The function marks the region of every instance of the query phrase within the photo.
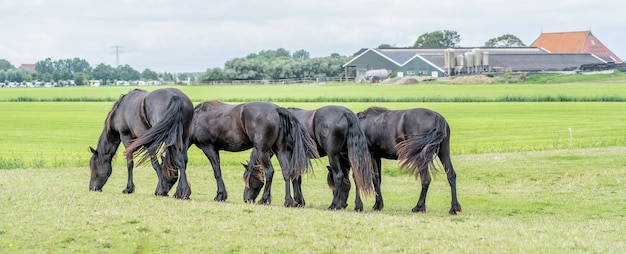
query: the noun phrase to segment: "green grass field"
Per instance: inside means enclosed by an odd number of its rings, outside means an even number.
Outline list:
[[[243,86],[180,87],[196,102],[217,99],[235,102],[276,98],[276,104],[311,109],[329,104],[344,105],[356,112],[374,105],[397,109],[416,107],[430,108],[443,114],[451,125],[453,162],[458,175],[457,184],[463,211],[455,217],[447,214],[450,204],[450,189],[443,173],[435,173],[429,192],[427,214],[410,213],[419,195],[419,183],[413,177],[398,173],[396,161],[383,161],[383,192],[386,208],[381,212],[352,213],[354,192],[350,195],[348,211],[325,211],[331,200],[331,192],[325,184],[327,158],[313,161],[314,170],[303,178],[303,189],[307,204],[306,208],[291,209],[282,207],[283,181],[278,178],[274,181],[272,206],[243,204],[242,166],[250,153],[221,153],[229,199],[224,203],[213,202],[216,186],[208,161],[196,147],[191,148],[188,174],[192,190],[191,201],[153,196],[157,176],[151,168],[142,165],[135,171],[136,193],[127,196],[121,193],[126,181],[126,171],[119,153],[111,176],[102,193],[89,193],[88,147],[95,145],[113,101],[134,87],[0,89],[0,188],[4,194],[0,201],[0,253],[169,253],[211,252],[230,253],[519,253],[625,253],[626,201],[623,195],[626,178],[626,90],[623,83],[606,84],[511,85],[441,85],[384,86],[362,85]],[[556,101],[532,100],[547,97],[572,99]],[[373,206],[374,198],[365,199],[366,208]],[[525,99],[512,102],[501,99],[507,97]]]

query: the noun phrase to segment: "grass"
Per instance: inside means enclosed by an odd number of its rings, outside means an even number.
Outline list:
[[[279,102],[363,103],[412,102],[509,102],[513,101],[522,102],[597,101],[601,102],[606,101],[622,102],[626,101],[626,89],[623,89],[624,82],[619,83],[559,84],[428,84],[404,85],[385,85],[342,83],[331,83],[323,85],[237,85],[209,86],[176,86],[188,94],[194,102],[217,99],[230,102],[240,102],[257,100]],[[156,87],[107,86],[100,87],[29,88],[3,89],[0,95],[0,102],[38,102],[42,101],[53,102],[101,102],[105,101],[112,102],[116,101],[120,95],[136,88],[151,90],[161,88]]]
[[[626,146],[626,107],[622,102],[558,102],[532,103],[510,102],[503,103],[336,103],[348,107],[357,112],[373,105],[381,105],[394,109],[417,107],[425,107],[438,111],[446,117],[452,129],[452,154],[469,154],[503,152],[518,152],[573,148],[589,148],[613,146]],[[87,164],[90,154],[87,147],[95,145],[102,130],[105,117],[113,102],[0,102],[0,109],[3,113],[0,117],[0,144],[3,148],[0,158],[0,169],[70,167],[81,167]],[[190,150],[190,164],[196,166],[205,164],[206,159],[199,149],[194,148]],[[314,109],[330,103],[285,103],[279,105]],[[233,165],[244,161],[248,158],[239,158]],[[115,162],[121,166],[124,160],[120,159]]]
[[[458,172],[459,199],[464,209],[458,216],[447,216],[450,202],[449,188],[443,174],[435,174],[428,198],[426,214],[414,214],[410,212],[418,197],[419,185],[411,176],[384,176],[383,191],[386,206],[382,212],[367,211],[357,214],[349,210],[329,212],[324,209],[330,202],[330,192],[326,187],[323,167],[319,164],[312,175],[305,176],[303,188],[307,202],[307,208],[288,209],[280,206],[283,194],[282,181],[276,181],[273,195],[274,204],[267,207],[241,203],[242,191],[240,167],[226,166],[224,175],[230,197],[224,204],[212,201],[216,188],[212,173],[206,167],[192,167],[189,171],[193,192],[191,200],[185,201],[151,195],[157,179],[151,169],[143,167],[136,171],[137,192],[128,196],[121,193],[125,185],[125,169],[117,166],[102,193],[87,192],[89,174],[85,168],[30,169],[3,171],[0,183],[4,194],[0,202],[0,252],[64,252],[141,253],[164,252],[186,253],[195,252],[262,253],[382,253],[397,252],[420,253],[508,253],[512,252],[571,253],[617,253],[625,251],[623,235],[626,231],[625,204],[622,195],[626,174],[626,165],[621,156],[626,153],[624,146],[596,149],[578,149],[541,152],[464,155],[452,157]],[[395,170],[395,161],[385,161],[386,170]],[[373,197],[365,200],[366,207],[373,205]],[[349,209],[353,207],[352,192]]]
[[[272,206],[243,204],[242,163],[250,153],[222,153],[222,166],[229,197],[225,203],[214,202],[215,180],[207,160],[197,148],[190,149],[188,176],[192,190],[191,201],[153,196],[156,179],[154,171],[145,165],[135,170],[136,193],[127,196],[121,193],[126,184],[126,170],[121,155],[115,160],[113,174],[100,194],[87,191],[89,176],[87,147],[95,145],[113,101],[134,87],[2,89],[0,95],[0,170],[0,253],[167,253],[213,252],[240,253],[460,253],[625,253],[623,236],[626,232],[624,185],[626,181],[626,111],[623,101],[586,101],[582,99],[606,96],[626,98],[624,83],[605,84],[427,85],[399,86],[362,85],[240,86],[180,87],[196,102],[211,99],[242,101],[266,98],[284,98],[276,104],[311,109],[330,104],[344,105],[357,112],[375,104],[395,109],[414,107],[430,108],[444,114],[452,129],[452,160],[456,169],[459,197],[464,210],[457,216],[449,216],[450,190],[444,174],[435,172],[427,200],[427,214],[410,213],[419,196],[419,184],[414,177],[398,173],[396,161],[384,160],[382,189],[386,208],[381,212],[353,213],[353,192],[348,210],[330,212],[325,209],[330,203],[331,194],[326,185],[326,158],[314,162],[315,170],[303,179],[303,189],[307,208],[291,209],[281,207],[284,192],[279,175],[274,182]],[[569,102],[497,101],[504,96],[516,98],[564,97],[577,99]],[[464,102],[445,102],[438,98],[464,98]],[[422,96],[431,101],[421,102],[402,99]],[[365,199],[365,208],[373,206],[374,198]],[[370,98],[387,98],[379,102]],[[22,97],[33,100],[12,100]]]

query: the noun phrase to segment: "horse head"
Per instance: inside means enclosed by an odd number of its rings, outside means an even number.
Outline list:
[[[257,165],[251,166],[249,164],[245,164],[241,163],[245,170],[244,173],[244,181],[245,185],[244,192],[244,202],[249,202],[253,203],[259,194],[264,185],[264,181],[263,170],[261,166]]]
[[[90,166],[91,176],[89,186],[89,191],[102,191],[102,188],[107,181],[112,171],[112,167],[111,163],[104,158],[99,151],[91,147],[90,146],[90,151],[92,154],[90,161]]]

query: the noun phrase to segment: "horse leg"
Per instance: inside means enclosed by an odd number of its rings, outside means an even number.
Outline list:
[[[373,183],[376,194],[376,200],[374,205],[372,209],[376,211],[380,211],[384,208],[384,204],[382,196],[381,188],[382,176],[381,163],[381,159],[380,157],[376,158],[372,157],[372,162],[374,162],[376,172],[373,179]]]
[[[227,200],[228,195],[225,186],[221,173],[220,158],[218,151],[212,146],[205,146],[201,148],[206,157],[208,158],[212,166],[214,177],[216,181],[217,185],[217,193],[215,197],[214,196],[214,201],[222,202]]]
[[[288,174],[287,170],[286,170],[283,168],[282,172],[285,183],[285,199],[284,206],[287,207],[296,207],[297,205],[296,201],[293,198],[291,194],[290,181],[292,177]]]
[[[133,173],[134,163],[133,159],[130,157],[128,158],[127,159],[127,166],[128,176],[127,185],[125,189],[124,188],[123,193],[128,194],[133,193],[134,191]]]
[[[262,197],[258,202],[258,204],[267,204],[267,205],[271,204],[271,188],[273,179],[274,171],[273,165],[272,165],[270,156],[263,155],[261,161],[262,159],[262,164],[264,168],[265,180],[266,181],[264,191]]]
[[[291,155],[287,152],[283,151],[279,151],[275,154],[281,167],[283,178],[285,182],[285,196],[284,207],[298,207],[298,202],[292,197],[290,184],[293,177],[290,173],[288,169],[291,167],[290,162]],[[303,195],[300,193],[296,193],[295,184],[294,185],[294,195],[298,194]],[[302,197],[299,198],[303,201]]]
[[[448,181],[451,188],[451,208],[448,214],[455,215],[462,210],[461,206],[457,199],[456,186],[456,174],[450,158],[449,139],[446,139],[442,144],[438,156],[446,171]]]
[[[299,177],[295,179],[292,179],[292,181],[294,192],[294,198],[296,205],[295,207],[305,207],[305,202],[302,191],[301,187],[302,179],[303,178]]]
[[[426,168],[419,169],[420,171],[420,175],[422,187],[419,199],[416,205],[412,210],[412,212],[422,212],[422,213],[426,212],[426,206],[425,202],[429,186],[431,179],[428,167],[427,165]]]
[[[151,155],[150,158],[152,166],[157,174],[158,180],[157,186],[155,190],[155,195],[160,196],[168,196],[168,191],[170,190],[165,187],[165,185],[163,175],[162,168],[157,159],[155,155]]]
[[[343,187],[342,189],[344,176],[342,168],[338,158],[334,156],[329,155],[329,164],[332,166],[329,166],[329,174],[331,174],[334,187],[333,192],[333,198],[328,210],[333,210],[340,209],[344,208],[342,204],[341,195],[342,195]],[[346,198],[347,200],[347,194],[345,194]]]
[[[130,157],[127,157],[127,166],[128,176],[127,185],[125,189],[124,188],[123,193],[128,194],[133,193],[134,191],[133,172],[134,166],[134,162],[132,156],[128,156]],[[122,135],[121,140],[125,148],[126,147],[130,144],[130,139],[128,136]]]
[[[180,199],[189,199],[191,194],[191,189],[189,185],[188,180],[186,176],[186,167],[188,160],[187,150],[184,149],[176,154],[176,149],[170,146],[170,156],[175,156],[175,164],[178,169],[179,173],[179,181],[176,192],[175,191],[174,197]]]
[[[341,170],[343,174],[342,184],[340,190],[339,196],[341,203],[341,205],[343,209],[347,208],[348,204],[347,202],[349,195],[349,194],[351,187],[351,183],[349,178],[350,174],[349,173],[351,165],[350,165],[349,161],[345,160],[342,160],[341,169]],[[354,205],[358,205],[356,199]],[[362,210],[362,202],[361,204],[361,212]],[[355,206],[355,210],[357,210],[357,207]],[[357,187],[355,184],[355,188]],[[359,200],[360,202],[360,198],[359,196]]]

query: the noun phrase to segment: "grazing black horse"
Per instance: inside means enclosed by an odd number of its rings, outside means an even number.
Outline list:
[[[90,162],[91,176],[89,187],[90,191],[101,191],[112,172],[111,162],[121,142],[126,147],[125,154],[127,159],[128,181],[123,193],[134,193],[133,172],[134,163],[132,155],[136,152],[140,159],[139,164],[149,159],[158,176],[158,183],[155,191],[155,195],[167,196],[169,191],[176,182],[180,171],[180,180],[174,197],[182,199],[188,199],[191,192],[186,176],[187,152],[188,140],[193,113],[193,105],[190,99],[180,90],[173,88],[157,89],[152,92],[136,89],[124,95],[114,104],[105,121],[104,128],[98,141],[96,149],[89,147],[92,154]],[[162,162],[157,161],[160,157]]]
[[[297,108],[288,108],[288,110],[298,118],[304,125],[315,142],[320,156],[328,156],[330,166],[327,167],[329,171],[328,183],[333,191],[333,198],[331,204],[327,209],[342,209],[347,207],[346,201],[348,192],[350,191],[349,171],[352,166],[353,174],[357,191],[361,190],[364,194],[368,194],[372,192],[373,174],[373,166],[368,148],[367,140],[359,124],[359,120],[352,111],[342,106],[325,106],[314,110],[305,110]],[[355,211],[363,211],[363,204],[359,197],[355,202]],[[339,197],[343,194],[346,197]]]
[[[410,173],[419,174],[421,179],[422,188],[418,202],[412,210],[414,212],[426,212],[425,200],[431,179],[428,166],[432,166],[435,154],[444,166],[451,189],[451,204],[450,215],[461,211],[461,206],[457,200],[456,189],[456,175],[450,157],[450,129],[446,120],[438,113],[428,109],[420,108],[401,110],[390,110],[379,107],[371,107],[357,114],[367,139],[378,176],[381,176],[381,158],[391,159],[400,161],[400,168]],[[381,210],[384,206],[380,189],[381,178],[375,180],[374,185],[377,195],[373,210]]]
[[[266,183],[263,195],[258,204],[271,204],[271,187],[274,169],[271,163],[271,158],[275,153],[280,164],[285,182],[285,206],[290,207],[304,206],[305,202],[301,190],[301,176],[310,166],[309,158],[318,158],[314,142],[307,134],[303,125],[290,113],[286,109],[269,102],[251,102],[233,105],[214,100],[201,103],[195,107],[190,142],[202,150],[211,163],[217,183],[217,194],[214,200],[219,201],[225,201],[228,197],[221,172],[219,150],[235,152],[252,149],[248,163],[245,165],[244,180],[246,184],[244,191],[244,202],[254,202],[264,184],[264,174]],[[290,180],[293,184],[294,194],[292,199],[290,188]]]

